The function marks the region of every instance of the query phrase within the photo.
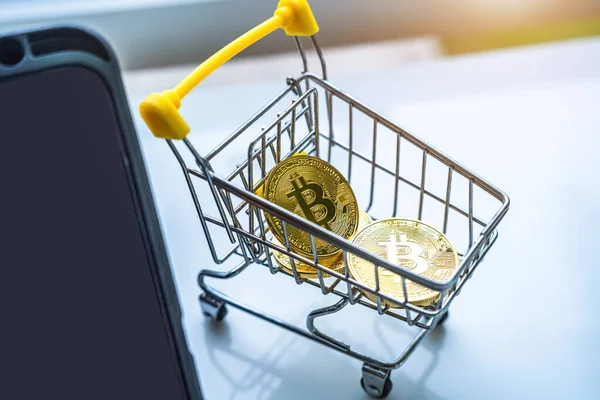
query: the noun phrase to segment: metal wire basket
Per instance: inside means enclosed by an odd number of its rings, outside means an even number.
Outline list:
[[[198,281],[201,288],[200,303],[204,314],[218,320],[225,318],[227,304],[355,358],[363,362],[361,385],[373,397],[385,397],[391,389],[390,371],[402,365],[424,336],[444,320],[451,304],[497,239],[497,227],[508,209],[509,199],[502,191],[338,88],[328,81],[325,60],[315,37],[310,35],[310,42],[316,51],[321,67],[321,76],[308,72],[306,53],[299,38],[295,39],[304,67],[298,78],[287,78],[284,90],[210,152],[202,156],[187,137],[180,141],[166,140],[182,168],[215,265],[236,260],[235,267],[226,270],[206,269],[199,272]],[[398,266],[256,195],[274,164],[298,152],[304,152],[328,161],[345,174],[352,187],[369,188],[359,193],[359,202],[374,219],[397,216],[423,220],[441,228],[459,250],[460,263],[452,277],[444,282],[435,281]],[[230,279],[237,277],[251,265],[264,266],[272,273],[286,276],[318,295],[334,296],[339,299],[334,305],[312,311],[306,317],[306,327],[301,327],[268,314],[215,289],[208,284],[209,278]],[[315,320],[338,312],[349,305],[365,307],[383,316],[394,318],[419,328],[418,333],[396,359],[387,362],[357,351],[347,344],[315,328]],[[292,252],[288,242],[281,246],[274,244],[264,216],[266,212],[281,219],[285,233],[289,225],[305,230],[314,246],[315,238],[331,243],[342,249],[345,255],[352,253],[380,267],[375,269],[377,286],[372,288],[353,279],[346,264],[342,272],[337,272],[320,263],[317,254],[308,259]],[[379,290],[379,274],[397,273],[404,287],[411,281],[441,293],[439,299],[429,306],[416,306],[403,299],[391,298]],[[233,170],[215,172],[213,165],[232,165],[224,150],[241,145],[248,150]],[[299,261],[317,269],[316,278],[302,278],[295,267]],[[281,268],[273,258],[273,250],[289,256],[291,272]],[[280,111],[267,126],[257,127],[258,123],[275,110]],[[198,196],[198,186],[202,181],[212,196]],[[387,188],[380,196],[375,188]],[[365,292],[370,294],[374,301],[365,298]]]

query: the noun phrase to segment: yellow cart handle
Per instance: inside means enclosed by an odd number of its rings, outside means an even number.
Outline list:
[[[246,48],[279,28],[283,28],[286,34],[292,36],[310,36],[316,34],[319,29],[309,5],[306,0],[280,0],[273,16],[267,20],[231,42],[201,64],[174,88],[160,93],[151,93],[140,105],[139,110],[142,117],[149,128],[156,137],[168,139],[183,139],[189,133],[190,129],[178,110],[181,104],[181,100],[195,87],[216,69]]]

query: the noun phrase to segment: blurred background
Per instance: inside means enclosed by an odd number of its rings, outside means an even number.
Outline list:
[[[501,237],[472,284],[458,298],[442,331],[433,332],[400,371],[394,373],[394,399],[523,399],[554,398],[600,399],[598,372],[600,368],[600,315],[587,305],[599,304],[600,276],[596,251],[600,197],[598,158],[600,115],[600,0],[309,0],[321,30],[317,36],[324,51],[331,79],[338,86],[503,189],[511,196],[511,209],[499,229]],[[50,24],[69,23],[85,25],[104,35],[118,54],[153,189],[183,308],[190,349],[196,358],[205,395],[210,399],[361,399],[360,364],[242,313],[229,316],[227,324],[213,326],[203,318],[198,302],[197,273],[210,257],[183,175],[168,147],[153,137],[134,110],[148,93],[172,87],[194,67],[224,45],[271,15],[279,0],[0,0],[0,33]],[[241,57],[219,69],[188,97],[181,109],[193,130],[190,140],[203,152],[213,147],[283,89],[285,76],[299,74],[301,66],[293,41],[279,31],[241,53]],[[277,279],[277,297],[289,300],[272,302],[271,290],[263,290],[263,270],[250,268],[243,279],[227,281],[225,292],[300,325],[309,311],[327,304],[331,297],[308,296],[290,280]],[[345,315],[330,326],[345,338],[395,357],[409,336],[374,313]],[[220,174],[240,159],[237,155],[216,166]],[[230,147],[244,157],[247,142]],[[347,325],[335,325],[344,317]]]
[[[319,38],[325,47],[380,41],[425,39],[406,50],[415,57],[463,54],[485,50],[576,38],[600,34],[600,0],[376,0],[320,0],[310,2],[321,27]],[[72,23],[86,25],[103,34],[114,46],[125,69],[138,69],[177,64],[194,63],[205,58],[248,28],[263,21],[275,8],[276,0],[0,0],[0,32],[4,32],[47,23]],[[273,35],[244,52],[244,56],[294,50],[292,41],[286,40],[285,35]]]

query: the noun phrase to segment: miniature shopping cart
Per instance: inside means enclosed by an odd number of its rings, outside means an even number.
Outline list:
[[[204,269],[199,272],[198,281],[201,288],[200,305],[207,316],[222,321],[229,305],[359,360],[363,363],[361,385],[373,397],[382,398],[388,395],[392,387],[390,371],[401,366],[423,338],[447,317],[449,307],[497,239],[496,228],[508,209],[509,199],[503,192],[338,88],[328,80],[325,60],[315,37],[318,27],[305,0],[281,0],[273,17],[234,41],[210,58],[172,90],[150,95],[140,106],[142,116],[155,135],[166,139],[181,167],[215,264],[233,266],[223,269]],[[354,188],[368,189],[357,191],[359,202],[374,219],[397,216],[422,220],[440,228],[459,249],[460,263],[451,278],[443,282],[435,281],[394,264],[353,244],[349,241],[264,199],[257,194],[271,168],[278,162],[299,152],[303,152],[324,159],[343,172]],[[294,37],[304,67],[299,77],[286,79],[285,89],[211,151],[202,156],[186,136],[190,129],[178,111],[182,98],[215,69],[245,48],[280,27]],[[307,313],[306,328],[287,322],[235,299],[209,286],[209,279],[235,279],[252,265],[264,266],[272,273],[292,279],[309,294],[329,296],[336,300],[332,305]],[[356,351],[348,344],[316,329],[315,319],[330,316],[348,306],[365,307],[385,318],[391,317],[418,328],[418,334],[394,361],[382,361],[373,356]],[[320,263],[316,252],[311,260],[292,252],[287,241],[282,245],[274,244],[265,219],[265,212],[280,219],[285,233],[290,225],[305,230],[314,246],[315,238],[331,243],[342,249],[345,258],[349,252],[375,265],[376,286],[371,288],[354,279],[346,266],[337,272]],[[415,306],[406,298],[393,298],[379,290],[379,274],[397,274],[404,288],[411,281],[440,293],[439,300],[427,306]],[[308,37],[320,63],[321,76],[309,72],[307,53],[299,36]],[[303,278],[295,266],[299,262],[312,266],[318,271],[314,278]],[[243,153],[234,169],[224,153],[241,145]],[[273,258],[273,250],[289,256],[291,270],[282,269]],[[217,165],[229,165],[228,170],[216,171],[212,168]],[[199,196],[200,185],[211,194]]]

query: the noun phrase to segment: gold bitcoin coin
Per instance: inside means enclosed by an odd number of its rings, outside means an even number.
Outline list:
[[[316,268],[301,262],[294,260],[294,261],[298,275],[302,278],[318,278],[318,273]],[[290,258],[286,255],[273,249],[273,256],[282,269],[292,275],[293,273]],[[334,271],[339,273],[343,273],[345,265],[344,262],[343,254],[340,254],[339,257],[334,259],[326,264],[321,261],[321,264]],[[369,225],[372,221],[369,215],[364,211],[360,209],[359,225],[357,230],[360,231]],[[272,244],[286,248],[276,238],[272,238]],[[322,275],[324,278],[331,276],[323,271]]]
[[[445,281],[452,275],[459,263],[458,253],[443,233],[422,222],[408,219],[392,218],[377,221],[371,224],[354,236],[353,243],[396,265],[436,281]],[[347,253],[348,268],[354,279],[375,290],[375,277],[374,264],[363,259],[351,253]],[[382,267],[378,267],[379,275],[380,292],[393,298],[404,301],[404,295],[401,276]],[[440,293],[406,279],[407,298],[410,303],[420,306],[426,306],[438,300]],[[364,295],[372,301],[376,301],[376,296],[365,291]],[[382,303],[391,307],[398,307],[398,305],[383,300]]]
[[[312,156],[298,155],[282,161],[271,170],[265,181],[263,189],[263,197],[268,200],[344,238],[350,238],[357,231],[359,210],[355,196],[349,184],[340,172],[326,162]],[[287,234],[291,250],[311,260],[313,256],[309,233],[290,224],[286,224]],[[341,250],[332,244],[315,237],[314,241],[317,255],[324,262],[339,257]],[[267,223],[280,243],[285,243],[282,223],[280,219],[265,212]]]

